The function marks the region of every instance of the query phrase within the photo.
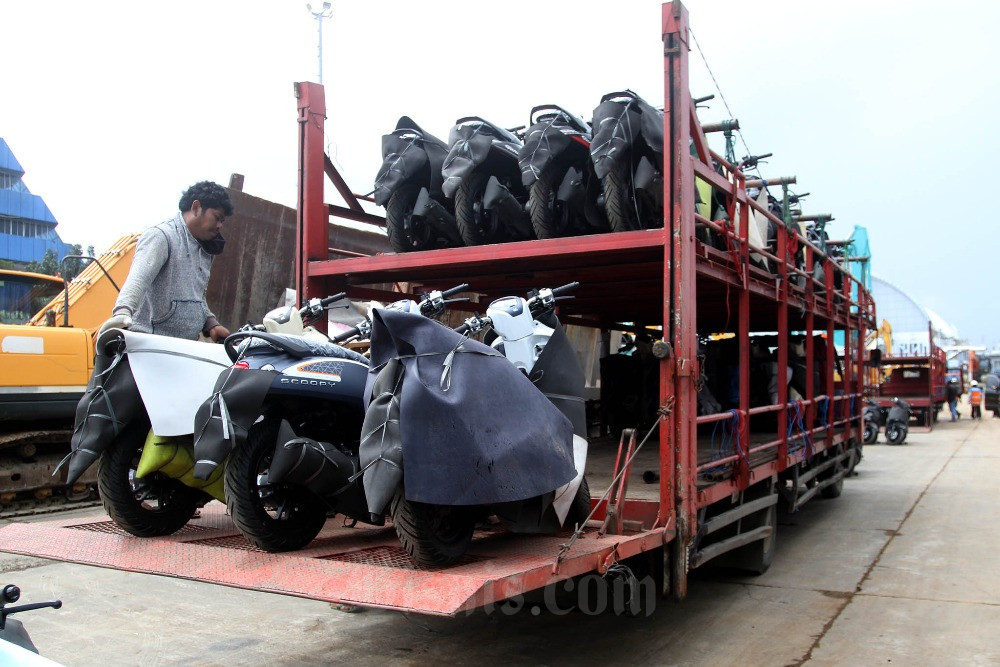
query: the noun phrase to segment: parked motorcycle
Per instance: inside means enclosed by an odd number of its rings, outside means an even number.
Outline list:
[[[912,411],[910,405],[904,400],[897,397],[893,397],[893,404],[889,409],[885,424],[886,438],[889,444],[896,445],[904,443],[908,433],[908,424]]]
[[[296,550],[306,545],[320,532],[328,516],[340,513],[354,520],[383,526],[385,513],[369,513],[358,473],[358,445],[364,413],[363,400],[369,365],[367,357],[336,344],[365,333],[369,325],[365,322],[323,343],[252,330],[236,332],[226,339],[226,349],[233,362],[232,369],[219,377],[215,390],[198,412],[195,422],[197,465],[195,475],[207,478],[228,457],[225,475],[226,505],[238,529],[253,544],[268,552]],[[401,300],[388,307],[435,316],[443,312],[447,298],[469,287],[461,285],[446,291],[432,291],[420,302]]]
[[[50,607],[56,609],[60,609],[63,603],[59,600],[10,606],[19,601],[21,592],[17,585],[4,585],[0,592],[0,664],[35,664],[21,649],[37,654],[38,650],[20,621],[7,618],[16,613]]]
[[[864,444],[873,444],[877,442],[879,430],[882,425],[882,417],[881,410],[877,402],[871,399],[866,399],[863,409],[864,430],[863,437]]]
[[[605,95],[594,111],[592,122],[594,134],[590,149],[595,172],[602,184],[606,215],[612,230],[617,232],[659,227],[663,226],[663,171],[664,119],[663,112],[654,108],[634,92],[626,90]]]
[[[466,117],[458,120],[450,133],[448,154],[442,166],[443,184],[442,188],[446,197],[453,199],[457,226],[464,243],[469,246],[513,240],[523,240],[533,238],[531,222],[525,211],[529,193],[521,181],[518,156],[522,147],[522,140],[514,131],[501,128],[479,117]]]
[[[456,224],[452,202],[442,192],[442,167],[449,147],[441,140],[423,130],[410,117],[404,116],[399,119],[394,131],[382,137],[383,163],[376,176],[374,198],[376,204],[385,207],[388,238],[393,251],[400,252],[461,245],[463,241]]]
[[[519,156],[522,184],[529,189],[528,210],[535,236],[539,239],[608,231],[609,225],[598,202],[601,197],[601,188],[590,158],[591,128],[584,120],[555,105],[543,105],[531,109],[529,126]]]
[[[373,379],[360,450],[366,496],[372,511],[389,504],[396,534],[412,560],[420,565],[446,565],[456,562],[468,549],[477,522],[495,514],[512,532],[551,532],[583,522],[590,511],[590,494],[583,475],[587,450],[583,370],[553,311],[558,295],[577,286],[573,284],[539,291],[528,298],[508,297],[494,301],[483,318],[474,317],[452,332],[407,314],[376,311],[373,318],[372,347]],[[465,337],[489,329],[498,334],[489,347]]]

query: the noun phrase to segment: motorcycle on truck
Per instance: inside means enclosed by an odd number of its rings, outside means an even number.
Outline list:
[[[408,555],[417,565],[438,566],[456,563],[469,548],[476,525],[494,516],[511,532],[549,533],[584,522],[592,507],[584,473],[587,449],[583,370],[554,312],[558,296],[576,287],[576,283],[519,297],[508,297],[491,302],[485,317],[472,317],[454,331],[406,313],[374,311],[371,343],[372,371],[360,451],[366,497],[373,513],[388,503],[396,533]],[[469,339],[468,335],[492,330],[496,334],[489,346]]]
[[[442,166],[443,190],[446,197],[453,199],[457,226],[465,245],[470,246],[514,240],[525,240],[533,238],[531,223],[525,209],[529,194],[522,183],[518,157],[523,144],[516,131],[502,128],[480,117],[466,117],[458,120],[450,133],[448,154]]]
[[[592,124],[594,133],[590,148],[594,170],[602,185],[605,213],[613,231],[622,232],[663,226],[663,143],[664,139],[663,112],[654,108],[634,92],[627,90],[606,94],[593,112]]]
[[[599,203],[602,197],[600,182],[595,173],[590,155],[592,132],[587,122],[556,105],[542,105],[531,109],[529,123],[519,155],[522,183],[529,190],[528,211],[536,238],[541,239],[609,231],[608,222]]]
[[[365,334],[370,326],[367,321],[323,343],[253,330],[238,331],[227,338],[225,347],[233,366],[219,377],[214,391],[199,410],[195,420],[196,477],[207,478],[225,461],[225,486],[227,507],[239,531],[257,547],[272,553],[300,549],[317,536],[328,518],[337,514],[372,525],[384,525],[384,513],[368,511],[359,477],[358,446],[364,414],[363,400],[369,369],[368,358],[337,343]],[[449,297],[469,287],[463,284],[448,290],[429,292],[420,302],[404,299],[388,306],[430,317],[440,316]]]
[[[448,146],[441,140],[426,132],[409,117],[403,116],[399,120],[394,131],[382,137],[383,163],[376,176],[374,198],[376,204],[386,208],[386,227],[390,244],[394,251],[403,252],[462,245],[462,238],[458,230],[452,203],[442,190],[442,166],[448,153]]]

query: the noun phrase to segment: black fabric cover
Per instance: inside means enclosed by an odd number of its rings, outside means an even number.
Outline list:
[[[573,434],[587,438],[586,407],[583,391],[586,384],[586,378],[575,351],[558,319],[551,312],[538,318],[539,322],[555,330],[533,367],[530,377],[534,384],[570,421],[573,427]]]
[[[443,505],[487,505],[540,496],[568,483],[575,475],[573,460],[573,424],[519,371],[498,352],[420,315],[377,309],[372,318],[370,389],[361,443],[361,466],[365,469],[365,490],[372,513],[382,512],[394,490],[400,448],[406,497],[413,501]],[[392,421],[398,409],[398,425]]]
[[[124,340],[121,330],[110,330],[98,339],[94,369],[86,390],[77,407],[69,457],[67,484],[74,484],[86,469],[93,464],[128,424],[146,413],[128,361]]]
[[[654,108],[632,92],[633,97],[628,100],[607,99],[595,108],[592,121],[593,135],[591,146],[591,155],[597,177],[603,179],[618,160],[627,158],[631,153],[630,149],[639,137],[662,160],[664,133],[664,117],[662,112]]]
[[[525,135],[524,144],[519,153],[519,165],[522,176],[522,183],[526,188],[531,186],[541,175],[544,170],[554,159],[568,148],[573,140],[561,129],[569,126],[561,115],[556,114],[541,121],[530,127]]]
[[[261,414],[263,402],[276,375],[274,371],[247,369],[236,370],[231,369],[220,374],[211,397],[200,406],[195,414],[194,435],[194,447],[195,465],[193,474],[196,479],[206,480],[237,445],[245,441],[249,429]],[[228,418],[224,424],[223,401]]]

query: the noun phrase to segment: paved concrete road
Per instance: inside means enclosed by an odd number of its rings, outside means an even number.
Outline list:
[[[66,665],[365,665],[447,663],[472,664],[529,664],[828,665],[1000,664],[1000,648],[994,635],[1000,626],[1000,543],[997,480],[1000,476],[1000,420],[939,424],[932,434],[911,434],[905,446],[868,446],[857,476],[848,480],[839,499],[814,501],[800,512],[780,519],[776,560],[768,573],[755,579],[704,569],[695,574],[688,599],[679,604],[661,600],[650,617],[591,616],[581,612],[530,614],[531,602],[518,614],[482,613],[456,619],[416,617],[376,609],[345,613],[318,602],[192,582],[0,554],[0,581],[20,584],[28,601],[57,596],[64,600],[63,609],[32,612],[21,617],[43,654]]]

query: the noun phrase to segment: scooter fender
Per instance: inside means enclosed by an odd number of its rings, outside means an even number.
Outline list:
[[[534,124],[526,133],[524,143],[518,154],[518,162],[522,177],[522,183],[527,189],[540,177],[544,170],[556,157],[570,148],[573,141],[571,134],[586,138],[589,142],[589,137],[578,132],[570,132],[565,124],[561,125],[556,123],[558,117]]]
[[[442,165],[442,190],[446,197],[453,199],[463,180],[479,166],[486,162],[491,154],[495,155],[494,159],[507,160],[516,168],[521,143],[513,134],[479,119],[479,122],[461,122],[452,128],[449,139],[449,151]]]
[[[392,195],[405,183],[411,181],[420,184],[428,184],[431,177],[430,161],[426,152],[412,139],[407,139],[391,134],[383,136],[383,162],[376,176],[373,196],[376,204],[380,206],[386,206]]]
[[[269,370],[241,369],[231,369],[218,376],[214,389],[209,397],[202,402],[193,419],[195,464],[193,474],[196,479],[207,480],[233,449],[245,441],[250,428],[262,413],[265,400],[277,373]]]
[[[631,147],[640,141],[662,160],[664,135],[663,126],[663,114],[638,97],[626,100],[607,99],[595,108],[593,118],[594,134],[590,149],[595,172],[601,180],[610,172],[612,168],[623,160],[631,159]]]
[[[125,350],[124,331],[115,329],[106,332],[97,340],[94,370],[87,387],[77,406],[70,453],[59,467],[68,461],[67,484],[74,484],[130,423],[143,415],[142,400]]]

